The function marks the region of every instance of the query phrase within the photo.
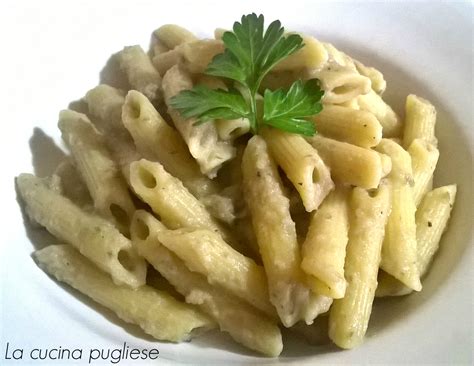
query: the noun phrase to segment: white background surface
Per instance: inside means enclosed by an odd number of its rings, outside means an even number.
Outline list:
[[[473,109],[472,61],[473,7],[468,3],[427,2],[419,3],[397,2],[385,3],[284,1],[169,1],[66,2],[37,1],[25,2],[2,2],[0,13],[1,124],[3,133],[1,147],[1,211],[2,220],[1,267],[1,321],[0,364],[4,363],[5,346],[24,348],[27,360],[27,351],[38,347],[117,348],[124,342],[134,346],[160,349],[161,355],[156,364],[175,364],[171,360],[195,364],[263,363],[268,364],[342,364],[346,363],[421,364],[472,364],[472,333],[472,173]],[[151,31],[164,23],[179,23],[203,36],[211,36],[214,27],[228,27],[243,14],[251,11],[263,12],[267,20],[280,19],[287,29],[306,31],[323,40],[333,41],[340,48],[383,71],[388,81],[387,98],[400,113],[407,93],[415,93],[430,99],[438,109],[438,127],[441,155],[436,185],[458,182],[458,200],[449,232],[445,235],[440,254],[424,284],[424,292],[406,298],[377,304],[366,342],[354,351],[339,351],[334,348],[314,348],[297,341],[289,342],[279,360],[257,357],[220,334],[214,334],[179,345],[152,342],[135,327],[126,327],[105,311],[96,312],[91,302],[52,281],[36,267],[30,256],[34,248],[27,237],[14,190],[13,177],[21,172],[32,172],[32,149],[36,158],[36,172],[41,175],[48,174],[63,153],[49,141],[48,135],[59,141],[56,125],[58,112],[72,100],[80,97],[98,82],[98,74],[110,54],[126,45],[137,44],[147,47]],[[30,141],[35,125],[44,132],[37,130]]]

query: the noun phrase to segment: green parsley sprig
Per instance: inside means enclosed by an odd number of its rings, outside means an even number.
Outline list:
[[[284,30],[279,20],[273,21],[264,31],[264,16],[252,14],[242,16],[240,23],[235,21],[232,32],[225,32],[222,38],[225,48],[224,53],[216,55],[206,69],[205,74],[226,78],[238,83],[240,87],[227,90],[219,89],[211,89],[202,85],[195,86],[190,90],[183,91],[171,100],[171,106],[176,109],[186,118],[196,118],[199,124],[215,119],[249,118],[251,133],[257,134],[261,125],[268,125],[289,132],[311,136],[316,133],[314,123],[305,119],[320,112],[322,108],[321,100],[323,93],[317,79],[305,81],[297,80],[288,90],[280,89],[275,91],[265,90],[263,94],[263,117],[257,113],[257,92],[264,77],[279,62],[304,47],[303,39],[297,34],[283,36]]]

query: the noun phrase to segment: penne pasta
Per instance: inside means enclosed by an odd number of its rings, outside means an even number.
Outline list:
[[[375,116],[382,126],[383,132],[382,130],[383,137],[387,138],[392,137],[401,137],[403,125],[400,119],[398,116],[388,104],[375,91],[371,90],[366,94],[358,96],[357,100],[360,110],[368,111]]]
[[[417,261],[417,248],[415,214],[416,208],[413,196],[413,179],[410,155],[401,146],[390,140],[384,139],[376,148],[379,152],[389,155],[392,161],[392,169],[388,177],[391,192],[392,204],[392,209],[388,219],[382,251],[381,268],[402,282],[407,286],[417,291],[421,290],[420,276]]]
[[[59,180],[60,188],[59,192],[64,196],[69,199],[75,204],[85,210],[90,210],[93,206],[93,202],[89,192],[88,188],[73,162],[70,158],[66,158],[63,162],[58,165],[53,174],[53,180],[55,179]]]
[[[334,63],[340,66],[349,68],[350,69],[356,71],[356,67],[353,59],[349,56],[343,52],[339,50],[332,44],[327,42],[323,42],[323,45],[326,50],[328,54],[328,63]]]
[[[320,113],[312,117],[318,131],[320,133],[327,137],[337,140],[349,143],[366,148],[376,146],[382,138],[382,127],[374,115],[366,111],[356,110],[345,107],[333,105],[326,105]]]
[[[373,67],[369,67],[356,60],[354,60],[355,67],[360,74],[369,78],[371,82],[371,86],[374,91],[375,92],[380,95],[385,91],[386,87],[386,82],[381,72]]]
[[[143,159],[137,162],[132,163],[130,169],[130,184],[135,193],[145,202],[149,205],[154,212],[159,215],[165,225],[170,229],[187,228],[200,228],[207,229],[220,234],[229,244],[234,245],[241,250],[236,239],[218,223],[213,219],[202,203],[189,192],[178,179],[166,172],[161,164],[156,162],[151,162]]]
[[[390,209],[390,192],[387,185],[382,184],[375,192],[370,192],[358,187],[354,188],[351,196],[350,207],[350,221],[349,238],[345,263],[345,274],[347,285],[344,298],[335,300],[329,314],[329,337],[339,347],[347,349],[353,348],[361,343],[366,332],[371,313],[375,290],[377,286],[377,274],[381,257],[381,251],[384,234],[384,229]]]
[[[262,133],[273,157],[278,165],[282,168],[288,178],[299,193],[306,211],[310,212],[318,208],[320,204],[334,187],[329,170],[320,157],[317,152],[302,136],[285,132],[271,128],[266,128]]]
[[[122,106],[124,102],[124,94],[119,90],[103,84],[89,90],[84,98],[88,105],[89,112],[92,117],[92,121],[97,128],[102,134],[107,136],[105,141],[115,160],[121,169],[122,173],[128,182],[129,176],[129,169],[130,163],[140,159],[140,155],[137,152],[132,138],[123,124],[121,116],[122,112]]]
[[[247,134],[250,130],[250,121],[246,118],[236,118],[238,119],[228,120],[219,119],[215,121],[215,123],[219,138],[224,141],[232,141],[241,136]]]
[[[350,144],[330,139],[317,135],[307,139],[320,155],[324,161],[330,168],[332,178],[336,181],[341,183],[353,185],[368,189],[376,188],[379,184],[382,177],[387,174],[387,169],[390,168],[377,152]]]
[[[273,69],[273,71],[293,70],[306,68],[309,69],[320,69],[327,61],[328,55],[322,43],[312,36],[302,35],[303,41],[305,46],[293,54],[278,63]]]
[[[359,96],[367,94],[371,89],[371,84],[370,79],[362,75],[361,75],[351,68],[347,67],[342,67],[335,63],[329,63],[321,69],[310,70],[307,74],[306,79],[315,78],[320,80],[322,87],[325,92],[323,100],[326,103],[338,104],[346,102]]]
[[[204,73],[208,65],[216,55],[224,52],[224,46],[221,40],[204,39],[203,40],[199,40],[182,44],[178,48],[183,58],[183,66],[191,73],[199,74],[200,73]]]
[[[137,45],[126,47],[117,54],[119,64],[122,71],[125,75],[131,88],[144,94],[149,99],[154,102],[159,102],[162,97],[161,92],[161,77],[153,65],[149,57],[141,47]]]
[[[146,265],[143,259],[137,255],[129,240],[125,237],[108,221],[96,215],[84,212],[69,200],[48,188],[44,180],[29,174],[21,174],[16,180],[21,196],[25,203],[28,215],[60,240],[67,242],[77,248],[82,254],[93,262],[101,269],[110,274],[114,282],[119,285],[124,284],[134,288],[141,286],[145,283],[146,271]]]
[[[340,298],[344,297],[346,285],[346,281],[344,277],[344,262],[346,254],[346,247],[348,240],[349,221],[347,199],[347,190],[342,187],[338,187],[329,194],[317,211],[313,213],[307,235],[302,247],[302,257],[301,268],[309,275],[317,279],[313,288],[314,292],[333,298]]]
[[[447,224],[454,204],[456,193],[456,185],[450,185],[437,188],[426,194],[416,213],[417,258],[420,277],[425,275],[433,258],[439,247],[439,243],[442,235],[446,230]],[[410,294],[413,290],[382,270],[379,274],[379,281],[376,293],[376,297],[395,296],[401,296]]]
[[[242,255],[227,244],[219,235],[209,230],[189,229],[168,230],[159,232],[157,236],[160,243],[173,252],[185,263],[188,268],[194,272],[200,273],[206,277],[209,283],[227,290],[234,295],[244,300],[272,317],[276,316],[275,310],[269,301],[267,281],[263,267],[256,264],[253,260]]]
[[[417,210],[416,217],[418,249],[418,264],[421,277],[426,273],[433,258],[439,247],[439,243],[442,235],[446,230],[448,221],[455,201],[457,190],[457,185],[450,185],[437,188],[426,194]]]
[[[157,36],[156,33],[156,29],[152,34],[150,38],[150,42],[148,51],[147,53],[151,60],[157,55],[164,53],[170,50]]]
[[[382,96],[388,84],[379,70],[361,62],[330,44],[309,35],[287,32],[279,20],[270,22],[261,14],[250,13],[233,23],[231,30],[216,29],[212,39],[203,39],[179,25],[166,24],[153,31],[147,53],[138,45],[127,46],[112,55],[99,73],[100,83],[60,113],[58,125],[70,156],[56,150],[56,169],[34,157],[34,170],[46,179],[23,173],[14,181],[29,235],[62,243],[33,253],[38,266],[161,341],[181,342],[217,326],[245,347],[270,357],[281,355],[284,335],[303,335],[311,344],[320,345],[330,342],[347,350],[359,345],[366,334],[375,297],[401,296],[422,290],[421,280],[438,249],[452,211],[457,189],[456,184],[433,189],[433,177],[439,156],[435,133],[436,109],[429,101],[412,94],[407,96],[403,121]]]
[[[251,213],[253,225],[256,235],[268,281],[271,302],[275,307],[284,326],[289,327],[302,320],[311,325],[316,316],[328,310],[332,299],[314,294],[304,282],[303,273],[299,266],[300,262],[299,251],[296,235],[295,225],[290,216],[288,199],[283,193],[275,162],[271,158],[265,141],[260,136],[255,136],[249,141],[244,153],[242,164],[244,197]]]
[[[381,94],[385,91],[386,87],[386,82],[384,78],[382,73],[375,68],[366,66],[359,61],[352,58],[329,43],[323,43],[328,53],[330,62],[334,62],[341,66],[346,67],[352,69],[356,71],[361,75],[369,78],[371,82],[371,87],[377,94]]]
[[[414,139],[408,149],[412,162],[413,178],[414,182],[413,191],[415,205],[418,206],[426,192],[432,189],[432,178],[439,156],[439,151],[434,145],[421,139]]]
[[[87,186],[94,203],[95,209],[103,216],[112,220],[124,235],[128,235],[130,221],[135,208],[129,193],[126,183],[121,176],[118,168],[109,151],[107,150],[103,136],[97,131],[85,115],[69,110],[60,111],[58,126],[62,133],[62,138],[70,149],[82,177]]]
[[[154,31],[153,35],[169,49],[173,49],[176,47],[185,43],[197,41],[198,39],[193,33],[186,29],[178,25],[174,24],[165,24]]]
[[[164,277],[185,297],[187,303],[195,304],[204,312],[208,314],[218,323],[221,330],[229,333],[233,339],[249,348],[273,357],[278,356],[281,352],[283,347],[281,334],[277,325],[265,315],[246,303],[216,287],[211,286],[202,275],[190,271],[181,260],[159,242],[156,236],[166,228],[150,214],[144,211],[137,211],[132,222],[131,231],[133,242],[139,253]]]
[[[133,138],[138,151],[146,159],[160,162],[169,173],[182,181],[184,186],[194,195],[199,198],[207,195],[218,190],[214,183],[207,177],[201,174],[198,166],[190,154],[186,145],[177,131],[168,125],[151,103],[143,94],[132,90],[127,95],[124,103],[122,107],[122,117],[123,123]]]
[[[173,49],[162,53],[157,54],[152,58],[152,62],[155,68],[161,76],[165,75],[168,70],[174,66],[183,63],[184,59],[182,54],[179,49]]]
[[[405,124],[403,134],[403,146],[407,149],[416,138],[420,139],[432,144],[436,147],[437,145],[437,140],[435,136],[436,110],[432,104],[428,101],[415,95],[411,94],[406,98],[405,115]]]
[[[204,331],[214,327],[214,322],[207,316],[194,307],[176,300],[166,292],[156,290],[146,285],[135,289],[119,286],[72,247],[68,245],[52,245],[34,253],[34,257],[40,267],[60,281],[66,283],[105,307],[111,310],[120,318],[126,322],[139,325],[148,334],[159,340],[178,342],[187,340]]]

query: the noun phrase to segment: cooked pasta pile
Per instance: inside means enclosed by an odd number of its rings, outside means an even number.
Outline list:
[[[198,84],[220,91],[229,87],[228,80],[204,73],[208,64],[225,49],[222,39],[224,31],[216,30],[214,39],[200,39],[184,28],[174,25],[165,25],[154,31],[148,54],[139,46],[129,46],[112,56],[102,74],[102,82],[60,113],[58,126],[71,155],[46,179],[23,173],[16,180],[28,216],[58,238],[55,244],[33,253],[40,268],[114,311],[123,321],[137,324],[156,339],[177,342],[199,335],[204,330],[217,328],[230,334],[235,341],[267,356],[278,356],[283,349],[281,327],[306,334],[328,332],[330,340],[343,349],[360,345],[366,332],[375,297],[405,295],[422,289],[421,283],[447,224],[456,194],[456,185],[433,188],[433,175],[439,156],[435,134],[436,110],[427,100],[409,94],[403,121],[381,97],[387,85],[381,72],[359,62],[329,44],[303,34],[304,46],[280,62],[263,78],[261,87],[272,91],[289,86],[297,80],[318,79],[324,92],[322,111],[310,117],[319,133],[308,137],[267,126],[252,137],[250,121],[245,118],[216,119],[199,125],[175,108],[174,97]],[[165,280],[154,281],[154,270]]]

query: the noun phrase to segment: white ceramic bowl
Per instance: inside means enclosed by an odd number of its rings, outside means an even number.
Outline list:
[[[0,17],[2,85],[1,89],[3,138],[2,149],[2,198],[1,295],[2,310],[0,356],[4,363],[7,341],[11,352],[15,347],[24,349],[23,361],[31,363],[28,352],[35,348],[81,348],[86,363],[89,348],[114,349],[125,342],[132,346],[160,349],[158,364],[260,364],[431,363],[472,363],[472,150],[472,60],[472,5],[468,3],[414,3],[404,2],[368,3],[362,2],[256,1],[172,1],[60,2],[16,2],[2,10]],[[386,98],[401,115],[406,94],[415,93],[432,101],[438,111],[437,133],[440,143],[441,156],[435,180],[437,186],[450,183],[458,183],[458,196],[450,225],[421,293],[402,298],[377,301],[365,343],[353,351],[341,351],[333,347],[312,347],[299,340],[286,340],[284,351],[279,359],[268,359],[257,356],[234,343],[225,334],[216,332],[180,345],[154,342],[136,327],[129,326],[68,287],[59,285],[37,268],[30,256],[34,248],[28,237],[38,244],[52,239],[39,230],[26,232],[17,202],[12,178],[21,172],[35,171],[40,175],[48,174],[63,154],[56,125],[58,111],[98,82],[98,74],[109,55],[127,45],[139,43],[146,48],[151,30],[165,23],[179,23],[203,36],[211,36],[214,27],[228,27],[243,14],[251,11],[263,13],[267,20],[280,19],[287,29],[304,31],[330,42],[369,65],[374,65],[384,73],[388,83]]]

